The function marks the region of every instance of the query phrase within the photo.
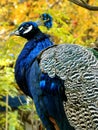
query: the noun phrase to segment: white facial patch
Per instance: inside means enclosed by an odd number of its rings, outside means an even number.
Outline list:
[[[22,27],[18,29],[20,30],[18,31],[20,31],[24,28]]]
[[[26,30],[22,33],[25,34],[31,31],[33,27],[34,26],[30,25],[27,30]]]

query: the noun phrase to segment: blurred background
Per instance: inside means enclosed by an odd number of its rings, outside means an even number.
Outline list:
[[[9,95],[13,98],[23,94],[19,89],[16,83],[15,84],[14,73],[14,65],[17,57],[19,53],[23,47],[26,40],[22,38],[18,37],[9,37],[9,34],[23,22],[26,21],[36,21],[42,13],[49,13],[53,18],[53,27],[49,30],[48,30],[44,27],[40,27],[40,28],[43,32],[48,34],[51,35],[52,40],[57,44],[65,43],[78,44],[89,48],[90,47],[92,46],[94,42],[98,40],[98,11],[91,11],[74,4],[68,0],[0,0],[0,107],[2,107],[0,113],[0,130],[44,130],[44,129],[36,113],[35,108],[32,101],[30,101],[30,99],[25,97],[26,98],[24,102],[20,101],[20,106],[13,109],[9,103]],[[98,6],[98,0],[89,0],[89,5],[91,5]],[[5,97],[6,95],[6,99],[2,101],[2,97]],[[28,102],[29,99],[29,103]]]

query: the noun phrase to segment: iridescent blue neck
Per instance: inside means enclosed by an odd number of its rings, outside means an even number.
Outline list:
[[[16,63],[17,65],[17,62],[24,62],[25,67],[27,68],[34,60],[40,53],[42,50],[54,44],[53,43],[53,42],[50,41],[49,36],[45,35],[46,34],[43,34],[39,35],[39,36],[32,39],[28,41],[25,45],[18,58]]]
[[[25,74],[32,64],[35,59],[40,53],[41,51],[50,46],[54,44],[50,41],[49,36],[46,35],[42,33],[39,34],[41,35],[35,35],[37,36],[32,38],[34,39],[29,40],[25,45],[23,49],[18,57],[17,62],[16,60],[15,71],[15,77],[16,81],[20,88],[23,88],[21,89],[25,92],[24,93],[28,95],[28,92],[26,84],[25,75]]]

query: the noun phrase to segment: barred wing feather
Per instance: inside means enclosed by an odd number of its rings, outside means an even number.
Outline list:
[[[47,73],[48,73],[49,77],[53,78],[53,77],[57,76],[62,80],[64,81],[65,91],[67,98],[68,99],[66,103],[64,103],[65,111],[67,115],[69,122],[74,126],[76,130],[98,130],[98,64],[97,60],[93,54],[91,52],[80,46],[72,44],[61,44],[63,45],[58,45],[50,48],[44,51],[41,56],[40,65],[42,72]]]

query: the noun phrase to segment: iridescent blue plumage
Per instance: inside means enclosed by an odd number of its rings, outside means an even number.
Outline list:
[[[24,93],[32,98],[34,101],[38,114],[47,130],[55,130],[55,129],[54,125],[50,119],[51,116],[55,121],[57,125],[60,130],[75,130],[70,125],[65,114],[62,101],[64,100],[66,101],[67,99],[63,90],[64,88],[63,83],[64,82],[57,77],[53,78],[51,78],[46,74],[41,71],[39,66],[38,57],[41,52],[45,49],[51,46],[53,46],[53,42],[49,39],[49,36],[41,32],[39,28],[38,27],[38,20],[36,24],[36,22],[26,22],[21,25],[20,26],[16,31],[11,34],[14,34],[26,38],[28,41],[25,45],[23,49],[19,55],[15,66],[15,75],[16,81],[19,86]],[[52,18],[46,14],[45,14],[40,18],[43,18],[44,22],[44,25],[48,28],[50,28],[52,25],[52,21],[51,23]],[[48,17],[48,21],[47,19]]]
[[[50,17],[52,16],[46,13],[45,13],[41,15],[42,20],[46,22],[43,23],[45,24],[43,25],[49,29],[52,27],[53,19],[54,18]]]

